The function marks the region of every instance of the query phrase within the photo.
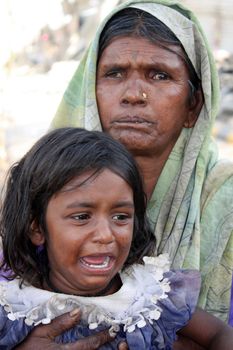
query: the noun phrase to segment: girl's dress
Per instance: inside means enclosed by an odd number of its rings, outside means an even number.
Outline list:
[[[122,340],[126,340],[130,349],[144,350],[172,349],[172,345],[176,338],[176,332],[187,324],[196,306],[200,285],[200,276],[198,271],[183,270],[173,271],[169,270],[168,256],[164,254],[157,257],[144,257],[144,265],[135,264],[120,274],[123,284],[119,291],[109,296],[85,297],[55,293],[24,285],[20,290],[18,278],[10,282],[6,281],[0,282],[0,349],[11,349],[22,341],[36,325],[49,323],[55,317],[70,311],[78,307],[82,309],[82,321],[72,329],[55,338],[58,343],[70,343],[104,329],[110,328],[110,331],[118,333],[114,341],[99,348],[104,350],[117,349],[117,344]]]

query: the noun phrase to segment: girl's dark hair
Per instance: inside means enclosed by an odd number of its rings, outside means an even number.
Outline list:
[[[95,176],[105,169],[110,170],[125,180],[133,190],[135,210],[134,231],[131,249],[124,267],[137,262],[141,262],[144,255],[150,255],[154,249],[155,239],[146,218],[146,201],[141,178],[134,159],[124,146],[104,133],[96,131],[88,131],[78,128],[62,128],[53,131],[42,137],[21,160],[10,169],[6,188],[5,198],[2,205],[0,223],[0,232],[2,239],[4,259],[1,265],[2,273],[8,274],[8,279],[12,279],[18,276],[22,278],[22,283],[27,282],[36,286],[42,286],[42,282],[48,273],[48,262],[46,249],[42,250],[43,254],[38,254],[38,248],[32,244],[30,238],[31,226],[33,222],[37,223],[45,233],[47,232],[45,216],[48,203],[52,196],[59,191],[72,179],[88,171],[94,171],[90,177]]]
[[[105,48],[110,44],[112,40],[118,37],[128,37],[128,36],[140,38],[144,38],[157,45],[170,51],[175,52],[167,45],[175,45],[182,48],[183,54],[179,56],[185,61],[188,69],[190,78],[189,82],[191,95],[200,87],[200,81],[192,64],[180,41],[170,29],[162,22],[151,14],[140,9],[132,8],[126,8],[121,10],[111,17],[103,29],[100,36],[99,43],[98,62]]]

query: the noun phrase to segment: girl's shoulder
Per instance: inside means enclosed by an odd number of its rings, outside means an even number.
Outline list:
[[[141,298],[145,300],[148,308],[153,312],[148,314],[157,316],[153,319],[159,324],[168,322],[170,324],[169,328],[171,328],[171,324],[177,324],[177,330],[184,326],[191,317],[196,307],[200,291],[201,281],[200,272],[196,270],[189,270],[183,269],[175,270],[171,270],[167,254],[162,254],[157,257],[144,257],[144,265],[134,265],[130,268],[130,272],[125,283],[130,283],[136,291],[134,297],[134,302]],[[153,318],[146,317],[151,322]]]
[[[130,280],[134,279],[133,287],[137,290],[135,303],[141,303],[140,297],[145,300],[144,308],[139,315],[144,317],[144,322],[141,320],[135,325],[133,325],[134,331],[131,336],[127,331],[126,336],[127,342],[133,350],[139,348],[133,347],[134,341],[132,341],[134,333],[138,336],[137,341],[139,343],[141,333],[144,340],[150,332],[150,339],[146,341],[150,342],[150,347],[153,343],[153,349],[172,349],[172,345],[176,338],[176,332],[185,326],[189,322],[196,307],[199,295],[201,283],[201,279],[199,271],[195,270],[187,270],[183,269],[175,270],[170,270],[169,262],[167,254],[162,254],[157,257],[144,257],[145,265],[133,265],[130,272]],[[145,346],[145,350],[150,348],[149,343]],[[143,328],[143,322],[146,328]]]

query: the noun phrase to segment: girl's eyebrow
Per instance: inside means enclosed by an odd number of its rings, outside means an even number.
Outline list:
[[[93,206],[90,202],[82,202],[76,201],[67,205],[67,209],[75,208],[84,207],[88,207],[86,208],[90,207],[94,207]]]
[[[76,201],[67,205],[67,209],[78,208],[83,208],[83,207],[87,208],[91,208],[95,207],[95,204],[91,202],[82,202]],[[115,208],[126,207],[134,209],[134,205],[133,201],[121,201],[114,203],[113,207]]]
[[[114,208],[125,207],[134,208],[134,204],[133,201],[121,201],[117,203],[114,205]]]

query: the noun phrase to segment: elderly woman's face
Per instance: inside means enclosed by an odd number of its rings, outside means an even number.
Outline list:
[[[98,107],[103,130],[124,144],[134,155],[169,154],[179,135],[183,126],[190,127],[194,125],[196,118],[195,106],[190,105],[189,98],[190,91],[188,82],[189,76],[185,62],[176,52],[182,55],[182,49],[174,46],[168,46],[173,52],[158,46],[143,38],[125,37],[118,37],[111,42],[103,52],[100,58],[97,70],[97,85],[96,90]]]

